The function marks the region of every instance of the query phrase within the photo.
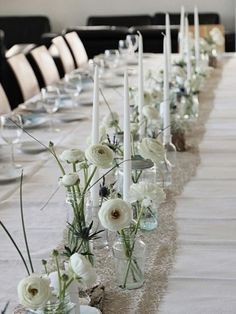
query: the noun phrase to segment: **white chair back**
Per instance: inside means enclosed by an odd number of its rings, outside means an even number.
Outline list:
[[[36,77],[30,64],[26,58],[24,54],[18,54],[8,59],[8,62],[12,69],[15,75],[22,93],[23,99],[25,101],[39,93],[40,91],[39,85]]]
[[[58,51],[59,55],[61,59],[64,70],[65,73],[69,73],[75,69],[74,61],[70,51],[67,45],[67,44],[62,36],[58,36],[54,38],[53,37],[52,41],[55,45]]]
[[[6,114],[10,112],[11,110],[9,102],[4,90],[1,84],[0,85],[0,115],[2,114]]]
[[[76,32],[70,32],[65,35],[66,40],[74,56],[77,66],[79,67],[87,63],[88,61],[88,56],[85,49],[83,44],[81,40]]]
[[[39,69],[43,78],[45,85],[50,85],[60,80],[60,77],[55,63],[52,57],[49,52],[45,46],[39,46],[31,51],[30,54],[31,54]]]

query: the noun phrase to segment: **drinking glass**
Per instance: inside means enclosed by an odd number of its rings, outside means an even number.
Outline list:
[[[134,53],[138,48],[139,39],[138,35],[127,35],[126,38],[127,42],[130,52],[130,53]]]
[[[23,126],[21,116],[18,114],[13,113],[9,113],[9,114],[2,115],[0,116],[1,126],[1,136],[6,143],[11,146],[11,165],[15,168],[19,168],[22,166],[15,162],[14,145],[15,144],[19,142],[21,136],[23,131],[22,128]]]
[[[105,50],[104,56],[105,58],[106,65],[111,69],[113,69],[117,67],[119,63],[119,51],[116,49],[112,49],[110,50]]]
[[[41,94],[43,105],[46,111],[49,115],[50,129],[51,132],[56,131],[56,132],[60,130],[59,129],[54,127],[53,114],[58,111],[60,104],[60,93],[58,88],[53,86],[49,86],[41,89]]]
[[[77,73],[72,73],[74,74],[66,74],[64,78],[64,91],[68,94],[72,101],[74,107],[77,107],[79,94],[81,93],[82,89],[82,78],[81,74]]]
[[[126,56],[130,53],[129,46],[129,44],[127,40],[119,40],[119,43],[118,48],[121,55],[125,57]]]

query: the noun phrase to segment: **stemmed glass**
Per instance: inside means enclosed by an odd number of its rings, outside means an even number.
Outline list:
[[[50,130],[51,132],[56,131],[56,132],[60,131],[59,129],[54,127],[53,114],[58,111],[60,104],[60,93],[58,88],[53,86],[47,86],[49,87],[42,88],[41,91],[41,96],[44,108],[49,115],[50,126]]]
[[[134,35],[135,34],[131,35],[127,35],[126,38],[127,43],[130,51],[130,53],[134,54],[134,53],[138,48],[139,39],[138,35]]]
[[[105,58],[105,62],[107,66],[111,69],[113,69],[117,67],[119,63],[119,51],[116,49],[113,49],[109,50],[105,50],[104,56]]]
[[[9,114],[2,115],[0,116],[1,126],[1,136],[6,143],[11,146],[11,164],[13,168],[19,168],[22,166],[15,162],[14,145],[15,144],[19,142],[21,136],[23,131],[22,128],[23,127],[21,115],[13,113],[9,113]]]
[[[77,73],[74,73],[70,74],[66,74],[64,80],[65,82],[64,87],[64,91],[69,95],[72,100],[73,106],[76,107],[77,107],[78,102],[77,101],[80,94],[82,90],[82,78],[81,74]]]

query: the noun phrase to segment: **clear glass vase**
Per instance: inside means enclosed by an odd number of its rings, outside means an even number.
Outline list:
[[[150,160],[146,160],[141,157],[141,156],[137,155],[132,158],[132,183],[136,183],[146,181],[150,182],[155,183],[155,172],[153,169],[154,163]],[[122,195],[123,191],[123,167],[122,165],[118,168],[117,169],[116,174],[117,188],[118,192]]]
[[[51,301],[46,304],[44,308],[39,309],[35,310],[28,309],[27,312],[29,314],[77,314],[79,313],[79,309],[76,309],[76,305],[75,304],[71,302],[69,295],[66,295],[64,299],[61,301],[55,298],[55,300]]]
[[[139,229],[145,231],[151,231],[157,228],[158,224],[158,205],[157,203],[150,200],[151,201],[145,202],[145,201],[140,204],[140,202],[137,202],[133,204],[132,203],[134,215],[134,219],[138,218],[140,214],[141,209],[142,213],[140,217],[139,225]]]
[[[155,174],[155,182],[161,186],[163,188],[170,186],[172,183],[172,166],[166,157],[165,160],[162,162],[161,162],[153,167],[153,171]]]
[[[116,275],[116,279],[118,286],[124,289],[135,289],[139,288],[143,285],[144,281],[145,252],[145,245],[143,241],[139,237],[135,237],[126,232],[123,231],[117,238],[112,247],[113,256]]]
[[[181,100],[179,106],[179,112],[180,118],[187,120],[195,120],[198,118],[199,104],[198,95],[196,94],[189,94],[191,95],[183,96],[182,95]]]

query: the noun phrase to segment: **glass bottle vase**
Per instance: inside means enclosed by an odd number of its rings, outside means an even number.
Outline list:
[[[77,309],[75,304],[71,302],[70,297],[69,295],[66,295],[64,299],[61,301],[57,299],[54,300],[47,303],[44,308],[38,309],[36,310],[28,309],[26,313],[29,314],[77,314],[79,313]]]
[[[143,241],[139,237],[135,237],[124,231],[117,237],[117,238],[112,247],[113,256],[114,260],[116,275],[116,279],[118,286],[124,289],[135,289],[139,288],[143,285],[144,281],[145,252],[145,245]]]

